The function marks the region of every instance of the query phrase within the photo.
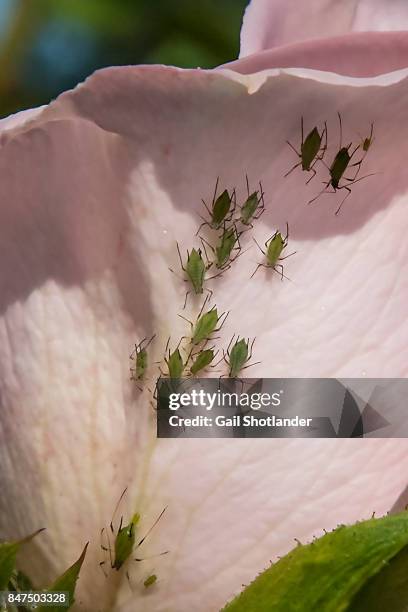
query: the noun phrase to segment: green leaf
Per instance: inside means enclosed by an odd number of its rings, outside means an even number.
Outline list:
[[[69,593],[69,607],[71,607],[75,600],[74,595],[76,584],[86,553],[89,542],[87,543],[77,561],[66,570],[45,592],[65,591]],[[40,612],[61,612],[61,606],[40,606],[37,610]],[[64,607],[64,610],[69,609]]]
[[[386,605],[375,607],[367,603],[369,596],[371,604],[380,593],[385,602],[383,574],[388,573],[388,588],[393,589],[393,583],[403,582],[403,572],[407,577],[408,513],[404,512],[397,515],[364,521],[352,526],[342,526],[307,545],[300,545],[261,574],[237,597],[224,608],[225,612],[302,612],[317,610],[321,612],[331,612],[373,610],[403,610],[408,606],[391,608]],[[388,564],[393,560],[398,564],[399,572],[393,570]]]
[[[20,540],[0,543],[0,590],[6,590],[7,587],[15,569],[17,553],[22,545],[30,541],[44,529],[40,529],[32,534]]]

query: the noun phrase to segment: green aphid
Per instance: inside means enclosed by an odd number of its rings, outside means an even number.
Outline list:
[[[212,277],[210,278],[215,278],[221,275],[230,268],[232,263],[238,258],[241,252],[241,246],[239,240],[240,235],[237,231],[235,225],[228,228],[224,226],[223,231],[219,238],[218,242],[214,248],[208,241],[201,237],[202,244],[205,250],[205,244],[210,248],[214,255],[214,262],[216,267],[220,272]],[[234,255],[231,254],[235,251]]]
[[[196,356],[190,369],[191,375],[195,376],[211,364],[215,357],[214,349],[207,349],[202,351]]]
[[[340,128],[340,146],[329,169],[330,178],[321,192],[307,203],[310,204],[318,199],[324,193],[335,193],[340,190],[345,189],[347,193],[335,213],[337,215],[340,211],[345,201],[352,191],[350,186],[374,174],[369,174],[363,177],[357,178],[363,162],[365,158],[365,153],[360,160],[354,163],[350,163],[359,149],[366,147],[366,153],[371,145],[372,131],[370,137],[364,140],[363,145],[357,144],[351,152],[352,145],[351,141],[347,146],[342,146],[342,122],[340,113],[338,113]],[[357,168],[354,177],[349,177],[343,176],[348,168]],[[348,182],[340,186],[340,181],[344,178]],[[330,186],[333,191],[327,191]]]
[[[303,116],[301,119],[301,140],[300,151],[297,151],[295,147],[288,141],[286,141],[299,158],[301,160],[291,168],[284,176],[286,177],[299,166],[302,166],[302,171],[313,172],[312,176],[308,179],[307,183],[309,183],[316,174],[314,167],[317,162],[323,159],[327,148],[327,126],[325,121],[324,127],[321,133],[319,133],[318,128],[314,127],[308,134],[304,140]]]
[[[193,330],[191,342],[193,345],[197,345],[206,340],[210,337],[212,333],[216,330],[219,319],[217,308],[215,306],[198,318]]]
[[[193,248],[190,253],[187,249],[187,260],[184,266],[179,246],[177,242],[177,247],[181,268],[185,272],[187,279],[183,279],[190,283],[196,295],[202,294],[204,289],[204,284],[206,273],[212,265],[209,261],[206,265],[203,258],[201,249],[197,249]],[[183,308],[185,308],[190,291],[187,291],[184,306]],[[206,290],[210,293],[213,293],[209,290]],[[174,271],[170,268],[173,273]]]
[[[224,353],[224,357],[229,369],[228,376],[231,378],[236,378],[245,367],[250,367],[246,365],[252,356],[252,350],[255,339],[254,338],[250,346],[250,340],[240,339],[239,336],[233,345],[234,335],[228,347],[226,357]]]
[[[231,263],[231,253],[238,242],[239,250],[240,250],[238,234],[234,226],[224,230],[221,236],[220,244],[215,248],[216,258],[216,269],[223,269]]]
[[[248,177],[246,177],[248,197],[244,203],[241,207],[240,212],[240,220],[242,224],[252,227],[252,221],[257,220],[261,216],[265,209],[264,199],[263,197],[264,195],[261,183],[259,183],[260,189],[251,193],[249,191],[249,184]]]
[[[122,527],[122,519],[117,533],[115,538],[114,547],[114,560],[112,565],[112,569],[119,570],[132,553],[135,543],[135,529],[140,520],[140,514],[135,513],[128,524]]]
[[[114,537],[113,552],[111,548],[111,541],[107,534],[107,546],[101,545],[102,550],[109,552],[110,564],[112,569],[119,571],[125,563],[131,556],[134,550],[140,547],[162,516],[166,509],[165,507],[152,526],[141,540],[135,546],[136,536],[136,529],[140,519],[140,513],[135,513],[128,524],[123,525],[123,517],[121,517],[119,527],[115,535],[113,524],[115,515],[124,496],[127,490],[126,488],[121,495],[115,508],[110,525],[110,529],[111,533]],[[106,562],[103,561],[99,564],[102,569]],[[104,527],[101,532],[101,538],[105,531]],[[141,562],[144,559],[134,559]],[[167,551],[160,554],[167,554]]]
[[[371,123],[371,125],[370,136],[366,137],[367,138],[362,138],[361,147],[365,153],[367,153],[371,146],[374,140],[373,135],[373,123]]]
[[[203,287],[205,276],[206,270],[206,266],[203,259],[201,249],[196,250],[194,247],[190,253],[187,252],[187,261],[185,267],[183,268],[196,294],[201,294],[203,291]]]
[[[285,238],[278,230],[270,239],[268,239],[265,243],[266,250],[263,250],[255,239],[254,240],[261,251],[265,255],[266,263],[259,263],[251,277],[252,278],[260,267],[270,268],[277,272],[278,272],[277,268],[280,268],[281,279],[286,278],[283,272],[283,265],[278,263],[292,256],[295,252],[291,253],[285,257],[281,257],[282,252],[288,246],[289,230],[287,223],[287,230]]]
[[[181,378],[185,367],[179,348],[176,348],[171,354],[169,350],[168,358],[164,358],[167,365],[168,371],[168,377],[171,378],[177,379]]]
[[[149,576],[144,580],[144,584],[143,582],[145,588],[148,588],[154,585],[157,581],[157,575],[155,574],[153,574]]]
[[[138,345],[135,345],[135,349],[130,356],[130,359],[134,362],[134,366],[131,370],[131,380],[138,381],[143,379],[147,369],[148,365],[148,356],[147,349],[148,347],[155,337],[154,334],[147,343],[146,338],[141,341]]]
[[[199,313],[195,324],[194,324],[182,315],[178,315],[189,323],[190,323],[192,329],[191,338],[191,344],[194,346],[208,340],[213,333],[219,331],[224,323],[229,313],[222,313],[220,316],[215,305],[209,310],[204,313],[203,312],[208,300],[208,296],[205,300]],[[216,325],[223,319],[219,327]]]
[[[219,179],[217,178],[214,194],[212,201],[211,209],[210,210],[203,199],[202,201],[210,217],[210,221],[204,220],[197,232],[197,235],[201,228],[206,225],[213,229],[219,229],[223,223],[231,218],[235,207],[235,193],[234,191],[230,194],[226,188],[217,198],[216,196]]]

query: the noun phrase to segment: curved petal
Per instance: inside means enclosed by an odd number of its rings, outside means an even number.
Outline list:
[[[246,10],[241,31],[241,41],[240,58],[244,57],[255,53],[276,47],[308,40],[342,35],[354,31],[360,32],[367,31],[400,31],[408,29],[408,8],[405,0],[344,0],[340,2],[333,0],[310,0],[306,2],[300,2],[296,0],[252,0]]]
[[[290,44],[255,53],[229,63],[221,67],[230,69],[245,74],[251,74],[262,70],[274,68],[310,68],[355,77],[372,77],[408,67],[408,32],[366,32],[364,33],[354,33],[335,37]]]
[[[178,265],[175,244],[191,249],[201,210],[201,198],[210,199],[216,179],[244,197],[246,172],[252,185],[262,180],[268,209],[256,227],[255,236],[262,244],[276,228],[290,227],[290,248],[298,252],[284,265],[291,282],[260,272],[253,280],[249,278],[260,256],[253,247],[230,273],[212,282],[218,307],[232,310],[222,334],[225,342],[234,332],[256,338],[254,376],[408,376],[408,323],[406,318],[408,245],[406,240],[408,179],[405,171],[408,79],[406,71],[368,81],[309,71],[271,71],[248,77],[232,73],[129,67],[99,71],[80,87],[60,97],[28,125],[3,133],[0,154],[0,248],[3,273],[0,278],[0,533],[11,538],[47,526],[49,539],[36,540],[25,557],[26,567],[40,585],[69,565],[87,539],[92,542],[78,585],[81,610],[107,609],[125,612],[137,609],[208,612],[221,606],[275,556],[291,548],[292,538],[309,538],[322,529],[387,511],[405,486],[408,467],[406,440],[156,440],[148,389],[141,394],[128,379],[129,356],[133,343],[156,332],[153,360],[162,359],[167,337],[177,338],[187,330],[179,314],[184,298],[184,284],[167,270]],[[364,172],[377,174],[355,185],[340,215],[334,216],[339,197],[324,196],[312,206],[305,205],[320,187],[321,173],[307,188],[301,170],[282,178],[297,159],[284,140],[299,144],[301,115],[309,127],[327,120],[332,153],[339,137],[336,110],[343,116],[345,142],[366,134],[373,120],[375,141],[364,163]],[[109,524],[116,501],[127,485],[129,489],[118,512],[126,518],[137,508],[142,512],[142,534],[165,505],[169,508],[140,551],[141,558],[169,549],[169,555],[129,565],[131,591],[123,571],[105,579],[100,569],[100,529]],[[160,576],[157,586],[144,595],[140,580],[153,570]]]

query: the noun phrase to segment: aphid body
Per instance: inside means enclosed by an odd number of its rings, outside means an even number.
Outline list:
[[[298,167],[302,166],[302,171],[311,172],[313,173],[307,183],[317,174],[313,166],[318,162],[316,161],[322,160],[327,149],[327,126],[325,122],[322,133],[319,133],[318,128],[314,127],[308,134],[304,140],[303,116],[301,119],[301,131],[302,139],[299,153],[288,140],[287,143],[294,151],[300,159],[300,162],[294,165],[285,175],[285,177]],[[324,136],[326,140],[322,146]]]
[[[231,350],[229,356],[229,376],[233,378],[237,376],[244,366],[248,359],[249,349],[249,342],[245,341],[245,339],[241,339],[236,341]]]
[[[185,269],[186,274],[191,283],[196,294],[201,294],[203,291],[203,287],[206,269],[206,266],[202,257],[201,249],[195,250],[197,249],[193,248],[190,254],[188,253],[187,261]]]
[[[155,584],[157,581],[157,575],[155,574],[153,574],[149,576],[144,580],[144,584],[143,582],[145,588],[148,588]]]
[[[135,363],[135,367],[131,369],[132,375],[132,380],[139,380],[143,379],[147,369],[148,365],[148,356],[147,349],[148,347],[155,337],[154,334],[146,344],[146,338],[141,341],[137,346],[136,344],[134,350],[130,357]]]
[[[211,219],[210,226],[214,229],[218,229],[224,221],[230,211],[233,198],[226,189],[217,197],[212,206],[211,215]]]
[[[140,519],[140,514],[135,513],[128,524],[124,526],[120,525],[115,539],[114,548],[114,560],[112,566],[112,568],[118,571],[130,556],[133,550],[135,543],[135,529]]]
[[[247,199],[244,203],[241,208],[240,215],[240,221],[245,225],[249,225],[254,217],[255,214],[258,208],[260,203],[260,199],[257,191],[249,195]]]
[[[176,379],[181,378],[184,370],[184,364],[183,359],[178,347],[170,354],[169,350],[169,356],[165,359],[168,369],[168,374],[169,378],[174,378]]]
[[[215,248],[216,258],[216,265],[217,269],[221,269],[230,263],[230,259],[232,251],[236,244],[238,240],[238,236],[235,227],[231,227],[223,231],[219,245]]]
[[[352,155],[350,155],[349,151],[351,144],[347,147],[342,147],[337,153],[329,169],[330,175],[330,179],[329,183],[334,189],[338,189],[339,183],[345,172],[350,162]]]
[[[295,252],[291,253],[285,257],[281,257],[283,250],[288,246],[289,229],[287,224],[287,232],[285,237],[278,231],[268,240],[265,243],[266,250],[262,249],[255,239],[257,245],[265,256],[266,262],[265,264],[261,263],[258,265],[251,277],[252,278],[260,267],[271,268],[277,272],[276,268],[280,268],[281,272],[280,272],[282,280],[284,279],[283,266],[279,262],[292,256]]]
[[[250,345],[249,339],[247,340],[237,338],[234,344],[232,345],[235,336],[233,336],[227,349],[226,356],[224,352],[224,361],[226,361],[229,371],[228,376],[231,378],[236,378],[243,369],[245,369],[245,365],[252,358],[252,351],[255,340],[255,338]]]
[[[216,329],[217,324],[220,318],[218,314],[217,308],[215,306],[199,317],[194,327],[191,341],[193,345],[197,345],[206,340],[210,337],[210,336]]]
[[[201,371],[211,364],[214,359],[215,355],[213,349],[205,349],[207,350],[200,351],[193,363],[190,369],[192,375],[195,376]]]

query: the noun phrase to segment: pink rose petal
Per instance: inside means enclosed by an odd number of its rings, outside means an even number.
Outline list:
[[[201,198],[210,199],[218,175],[223,186],[236,187],[240,201],[245,194],[245,172],[254,186],[262,178],[268,210],[256,226],[255,235],[261,243],[289,221],[291,250],[297,251],[284,268],[292,283],[263,272],[249,279],[261,255],[254,246],[225,278],[212,282],[219,308],[232,310],[222,335],[225,344],[234,332],[256,338],[254,359],[262,363],[246,373],[256,376],[408,376],[407,266],[407,108],[408,81],[406,71],[366,81],[310,71],[272,71],[246,77],[229,71],[212,72],[130,67],[101,70],[72,92],[67,92],[29,122],[2,133],[0,157],[0,248],[3,273],[0,277],[0,535],[9,537],[26,534],[43,525],[48,531],[25,553],[25,568],[39,584],[50,580],[76,558],[87,539],[92,541],[78,585],[79,609],[131,611],[137,609],[208,612],[217,610],[272,559],[290,549],[295,537],[305,540],[337,525],[387,511],[406,485],[408,465],[406,440],[155,440],[155,416],[146,392],[142,399],[129,380],[128,356],[135,341],[157,333],[153,359],[161,359],[168,335],[175,339],[187,330],[178,315],[184,299],[185,285],[167,270],[177,266],[176,239],[184,250],[191,247],[202,210]],[[338,138],[337,110],[343,117],[345,142],[360,138],[374,121],[375,141],[364,163],[364,172],[377,174],[356,185],[340,216],[333,215],[340,198],[326,195],[310,207],[306,203],[321,187],[321,175],[305,188],[306,178],[299,169],[284,180],[283,174],[298,160],[284,140],[299,144],[301,115],[308,129],[327,120],[332,154]],[[109,524],[114,506],[125,486],[129,487],[120,511],[126,519],[137,509],[142,513],[142,535],[165,505],[169,508],[137,556],[148,556],[169,549],[169,555],[129,565],[132,591],[123,571],[106,580],[101,571],[100,529]],[[146,598],[141,581],[154,570],[160,581]]]
[[[397,31],[408,30],[408,6],[405,0],[341,0],[310,0],[306,1],[292,0],[252,0],[246,10],[241,31],[241,58],[265,50],[302,41],[339,36],[350,32],[385,31]]]
[[[268,49],[249,55],[225,65],[224,67],[244,74],[248,74],[271,68],[309,68],[331,72],[354,77],[371,77],[398,70],[408,66],[408,32],[365,32],[294,43]]]

